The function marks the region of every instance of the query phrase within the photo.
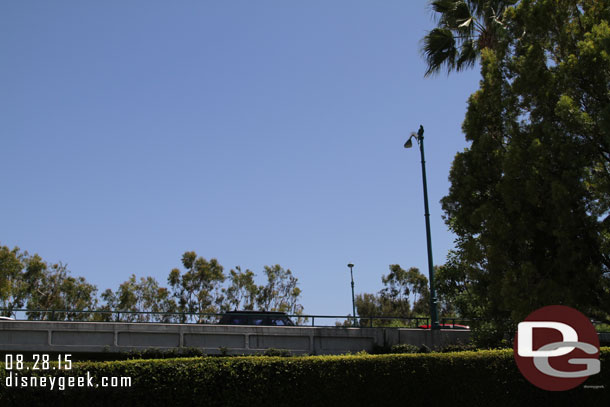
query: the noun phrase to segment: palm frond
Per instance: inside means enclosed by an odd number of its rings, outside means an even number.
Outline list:
[[[515,5],[520,0],[432,0],[428,3],[437,16],[437,27],[429,32],[423,39],[422,53],[428,65],[425,76],[437,73],[442,67],[446,67],[448,72],[454,70],[458,71],[473,66],[482,48],[496,46],[496,30],[503,28],[502,17],[507,8]]]
[[[460,49],[459,57],[457,59],[455,66],[456,71],[460,71],[469,68],[473,67],[478,57],[479,53],[476,48],[473,40],[469,40],[462,43]]]
[[[430,2],[430,5],[433,11],[437,13],[442,14],[452,13],[456,8],[458,3],[463,2],[463,0],[435,0]]]
[[[450,71],[454,65],[457,53],[456,42],[451,30],[444,28],[436,28],[432,30],[424,37],[423,42],[422,52],[428,64],[428,69],[424,75],[427,76],[437,73],[445,64]]]

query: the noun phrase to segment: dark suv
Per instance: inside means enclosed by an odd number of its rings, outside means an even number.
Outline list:
[[[293,326],[295,325],[291,319],[283,312],[253,311],[231,311],[224,314],[220,319],[219,324],[230,325],[247,325],[270,326]]]

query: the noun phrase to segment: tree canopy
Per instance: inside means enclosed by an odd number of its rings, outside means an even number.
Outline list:
[[[82,277],[72,277],[65,263],[48,263],[36,254],[31,255],[26,251],[22,251],[18,248],[10,249],[5,246],[0,246],[0,315],[9,316],[14,315],[14,310],[26,308],[28,319],[56,319],[81,320],[89,318],[89,315],[78,312],[84,310],[93,310],[97,305],[97,288]],[[70,310],[73,312],[42,313],[37,310]]]
[[[572,306],[594,317],[608,320],[610,309],[609,206],[610,174],[610,0],[523,0],[503,13],[503,36],[494,46],[481,51],[481,88],[470,97],[462,130],[471,146],[456,155],[450,174],[450,192],[442,201],[448,226],[458,237],[439,285],[441,291],[453,298],[463,314],[495,320],[497,326],[514,324],[538,307],[553,304]]]
[[[208,260],[191,251],[184,252],[181,261],[184,272],[177,268],[171,269],[167,280],[170,287],[164,287],[152,276],[138,278],[134,273],[115,290],[107,289],[97,296],[97,287],[87,282],[84,277],[73,277],[64,263],[47,263],[38,255],[31,255],[17,248],[11,249],[0,245],[0,316],[15,316],[15,310],[26,309],[27,318],[34,320],[83,320],[137,322],[212,322],[216,320],[215,316],[199,314],[217,314],[232,310],[282,311],[292,315],[302,315],[303,307],[300,303],[301,292],[297,279],[290,270],[279,265],[265,266],[263,270],[266,282],[260,285],[255,284],[255,273],[248,269],[244,271],[238,266],[227,275],[217,259]],[[96,313],[88,313],[79,311],[99,311]],[[54,310],[54,312],[41,312],[41,310]]]
[[[372,317],[389,317],[404,318],[427,317],[429,313],[430,292],[427,278],[415,266],[406,270],[397,264],[391,264],[387,275],[382,275],[381,279],[384,287],[376,294],[368,293],[356,294],[355,301],[358,316],[364,326],[368,325]],[[444,317],[455,315],[452,304],[441,295],[439,299],[439,314]],[[398,321],[386,320],[375,320],[375,326],[396,324]],[[442,267],[435,266],[437,274]],[[352,324],[348,320],[347,325]]]

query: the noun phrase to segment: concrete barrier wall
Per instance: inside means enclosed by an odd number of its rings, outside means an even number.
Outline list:
[[[222,350],[232,354],[244,354],[261,353],[268,348],[287,349],[296,354],[338,354],[363,350],[372,351],[375,346],[389,346],[397,344],[411,344],[419,346],[439,347],[447,344],[466,343],[469,339],[469,331],[447,330],[434,331],[417,329],[387,328],[298,327],[274,327],[217,325],[130,323],[53,322],[37,321],[0,321],[0,351],[47,352],[116,352],[141,351],[148,348],[171,349],[188,347],[199,348],[210,354],[218,354]]]

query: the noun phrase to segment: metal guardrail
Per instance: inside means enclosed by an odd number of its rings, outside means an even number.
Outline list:
[[[14,309],[0,308],[0,317],[14,314],[15,320],[40,321],[97,322],[131,322],[154,323],[218,324],[224,313],[171,312],[161,311],[96,310],[44,309]],[[427,317],[373,316],[328,315],[282,314],[294,320],[297,326],[326,326],[349,327],[410,327],[429,326],[431,320]],[[471,326],[484,319],[476,318],[446,317],[440,318],[439,323],[448,328],[466,326]],[[259,315],[255,312],[249,311],[242,313],[231,310],[231,315],[268,316],[269,312],[261,311]],[[607,321],[601,321],[591,320],[593,326],[604,325],[609,325]],[[320,321],[336,320],[334,324],[315,324]],[[25,319],[18,316],[25,315]]]
[[[98,322],[129,322],[154,323],[218,324],[224,313],[169,312],[157,311],[98,310],[76,310],[58,309],[54,310],[32,309],[0,309],[0,315],[7,314],[16,316],[15,320],[40,321]],[[299,326],[372,327],[381,327],[416,328],[420,326],[426,326],[430,325],[430,319],[425,317],[362,316],[322,315],[284,314]],[[256,316],[266,316],[270,314],[263,312],[259,314],[253,312],[241,313],[237,312],[230,312],[235,316],[245,315]],[[26,316],[20,319],[19,316]]]
[[[43,321],[105,322],[175,323],[200,324],[218,324],[220,319],[225,313],[168,312],[162,311],[96,310],[81,310],[59,309],[50,310],[42,309],[10,309],[0,308],[0,315],[11,315],[16,316],[15,320]],[[326,326],[349,327],[410,327],[429,326],[431,320],[427,317],[373,316],[323,315],[286,314],[298,326]],[[477,318],[446,317],[440,319],[439,323],[448,328],[466,326],[472,327],[472,325],[484,320]],[[263,311],[259,314],[250,311],[243,313],[231,311],[232,315],[238,315],[264,316],[269,314]],[[592,320],[593,325],[608,325],[607,322]],[[330,324],[318,323],[322,321],[331,321],[335,322]]]

